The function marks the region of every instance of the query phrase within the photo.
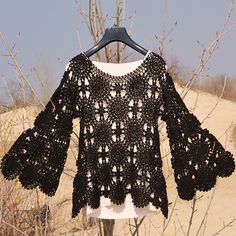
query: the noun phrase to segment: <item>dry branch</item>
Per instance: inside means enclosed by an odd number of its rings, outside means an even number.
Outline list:
[[[21,76],[21,77],[23,80],[28,86],[33,93],[34,95],[38,100],[40,104],[44,107],[46,106],[42,103],[42,102],[38,96],[36,92],[29,82],[26,75],[25,75],[16,58],[16,57],[13,52],[8,45],[4,38],[2,33],[0,31],[0,36],[2,43],[4,47],[8,53],[8,55],[12,60],[14,64]]]

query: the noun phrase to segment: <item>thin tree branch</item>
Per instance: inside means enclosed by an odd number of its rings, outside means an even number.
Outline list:
[[[225,76],[224,80],[224,84],[220,95],[217,100],[217,101],[214,106],[209,112],[206,116],[201,122],[202,125],[205,121],[205,120],[210,118],[210,116],[216,108],[220,101],[222,97],[225,90],[226,86],[227,77]]]
[[[191,235],[190,234],[190,232],[191,228],[194,215],[194,214],[196,210],[195,211],[196,201],[196,195],[195,193],[193,200],[193,202],[191,214],[189,221],[187,233],[187,236]]]
[[[220,41],[226,33],[228,33],[230,29],[236,25],[236,22],[231,23],[229,22],[232,16],[233,9],[235,4],[234,0],[232,0],[226,17],[223,25],[222,29],[216,33],[216,37],[210,44],[208,48],[204,49],[202,55],[200,59],[199,65],[197,67],[194,71],[192,76],[188,83],[185,85],[181,93],[182,100],[183,99],[184,99],[191,87],[196,78],[198,77],[205,68],[206,65],[212,56],[215,51],[219,46]]]
[[[23,79],[31,90],[42,106],[45,107],[45,106],[40,99],[37,94],[33,87],[31,85],[26,77],[23,72],[14,55],[10,49],[8,45],[4,39],[3,35],[0,31],[0,37],[2,41],[4,47],[7,51],[12,59],[14,63],[14,64],[19,72]]]
[[[210,200],[205,213],[203,218],[201,222],[197,231],[196,236],[198,236],[198,234],[199,234],[202,227],[205,221],[205,225],[204,229],[205,231],[207,218],[210,208],[210,207],[212,203],[212,202],[215,192],[216,187],[214,187]]]
[[[223,226],[223,227],[215,233],[211,236],[214,236],[219,235],[219,233],[220,233],[228,227],[231,227],[233,222],[235,222],[236,220],[236,218],[233,219],[225,225],[224,223]]]
[[[168,226],[170,222],[173,215],[174,210],[178,199],[178,194],[175,199],[175,201],[172,208],[171,213],[167,222],[164,226],[163,229],[162,235],[164,235],[164,233]]]
[[[26,236],[30,236],[29,235],[25,233],[13,225],[9,223],[2,219],[2,222],[7,225],[9,226],[18,232]]]

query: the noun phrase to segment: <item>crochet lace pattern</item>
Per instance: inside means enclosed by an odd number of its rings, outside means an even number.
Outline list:
[[[171,161],[179,197],[185,200],[192,199],[197,190],[204,191],[210,190],[216,183],[217,176],[226,177],[230,176],[235,169],[235,163],[232,154],[224,149],[215,137],[206,129],[202,129],[199,121],[193,114],[189,112],[176,90],[171,77],[167,72],[165,61],[157,53],[150,51],[139,67],[123,76],[112,76],[96,67],[84,52],[71,59],[64,73],[62,80],[44,109],[36,117],[33,128],[29,128],[21,134],[2,159],[1,166],[2,173],[6,179],[11,180],[17,177],[25,189],[32,189],[38,186],[41,191],[50,196],[54,195],[58,187],[59,181],[66,159],[71,135],[73,127],[72,120],[79,117],[80,123],[79,149],[77,163],[77,171],[73,183],[73,202],[72,217],[75,217],[87,203],[94,209],[98,208],[100,204],[100,196],[109,197],[114,204],[123,204],[127,193],[131,194],[133,203],[137,207],[144,207],[150,202],[157,208],[161,210],[164,216],[168,218],[168,203],[165,179],[162,172],[162,164],[158,126],[159,116],[166,124],[171,153]]]

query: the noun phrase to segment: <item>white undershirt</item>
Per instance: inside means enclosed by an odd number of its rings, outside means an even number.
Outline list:
[[[150,214],[158,210],[151,202],[148,206],[142,208],[136,207],[133,204],[132,199],[130,194],[127,194],[126,198],[124,203],[120,205],[113,204],[110,199],[103,196],[101,196],[100,201],[100,207],[96,209],[92,209],[88,204],[86,210],[87,216],[108,219],[116,219],[131,218],[138,217]],[[124,63],[108,63],[92,61],[96,67],[105,72],[111,75],[119,76],[124,75],[136,69],[143,61],[143,59],[132,62]],[[144,59],[150,52],[149,50]]]

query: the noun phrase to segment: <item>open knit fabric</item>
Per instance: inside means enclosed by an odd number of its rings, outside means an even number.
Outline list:
[[[88,217],[93,217],[107,219],[118,219],[133,218],[142,217],[147,215],[152,214],[158,210],[150,201],[147,206],[141,207],[137,207],[133,204],[131,195],[128,193],[125,198],[124,203],[118,205],[114,203],[112,203],[110,199],[103,196],[100,197],[100,206],[95,209],[91,208],[88,204],[85,208]],[[143,60],[139,60],[126,63],[106,63],[102,62],[92,61],[95,65],[97,67],[101,70],[105,71],[107,73],[114,75],[124,75],[137,67],[141,64]],[[150,52],[149,50],[144,59]]]
[[[115,204],[123,204],[126,194],[130,193],[135,207],[143,207],[151,202],[156,208],[160,208],[164,216],[168,218],[168,204],[165,179],[162,172],[162,163],[158,127],[158,120],[159,116],[166,123],[171,153],[171,160],[178,192],[181,199],[188,200],[192,199],[197,190],[208,191],[215,185],[217,176],[226,177],[231,175],[235,169],[235,163],[232,154],[224,149],[217,139],[206,129],[202,129],[199,121],[193,114],[189,112],[176,90],[171,77],[166,70],[166,62],[157,54],[151,51],[140,65],[133,71],[123,76],[113,76],[98,69],[86,55],[82,52],[71,60],[59,85],[44,109],[39,113],[34,122],[34,126],[23,132],[4,156],[1,163],[1,170],[5,178],[12,179],[18,177],[24,188],[32,189],[38,186],[42,192],[50,196],[54,195],[58,187],[60,177],[64,167],[73,126],[72,119],[80,117],[80,124],[79,149],[77,163],[77,171],[73,184],[73,202],[72,217],[75,217],[86,204],[95,209],[99,207],[101,195],[107,197]]]

